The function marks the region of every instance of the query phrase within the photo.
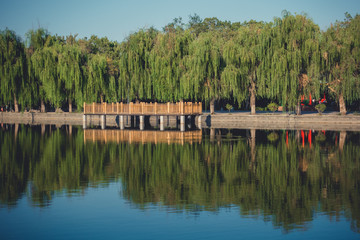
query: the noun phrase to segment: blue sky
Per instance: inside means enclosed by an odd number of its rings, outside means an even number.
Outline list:
[[[203,19],[207,17],[216,17],[221,20],[228,20],[232,22],[241,22],[253,19],[259,21],[272,21],[274,17],[281,17],[281,11],[285,9],[293,13],[306,13],[323,31],[337,20],[343,20],[345,11],[353,15],[360,13],[360,0],[299,0],[295,1],[289,0],[249,0],[245,1],[239,0],[180,0],[176,1],[170,0],[100,0],[29,0],[25,1],[17,0],[0,0],[0,30],[7,28],[15,31],[18,35],[24,39],[25,33],[31,29],[36,29],[40,26],[46,28],[51,34],[63,36],[77,33],[80,38],[96,35],[100,37],[107,37],[111,40],[122,42],[130,34],[137,31],[141,28],[152,26],[160,30],[167,24],[177,17],[182,17],[183,21],[187,24],[189,15],[196,13]]]

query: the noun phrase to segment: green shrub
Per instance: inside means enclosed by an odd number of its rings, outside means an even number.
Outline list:
[[[230,112],[233,107],[231,104],[226,104],[226,109]]]
[[[266,111],[269,109],[266,107],[256,107],[256,111]]]
[[[324,104],[319,104],[315,106],[315,108],[319,113],[321,116],[322,112],[324,112],[326,108],[326,105]]]
[[[275,112],[278,108],[278,104],[274,103],[270,103],[270,105],[269,103],[267,107],[270,111]]]

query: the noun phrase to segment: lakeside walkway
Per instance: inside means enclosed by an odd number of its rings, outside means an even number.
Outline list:
[[[207,125],[213,128],[235,128],[268,129],[294,129],[301,130],[299,129],[326,130],[337,130],[360,131],[360,114],[354,113],[350,113],[346,115],[342,115],[338,112],[325,112],[321,114],[314,112],[303,111],[301,116],[294,113],[274,112],[258,112],[254,115],[250,115],[250,111],[241,111],[227,112],[223,111],[221,112],[215,112],[215,114],[211,114],[208,112],[203,112],[202,116]]]
[[[201,115],[201,124],[202,128],[227,128],[250,129],[299,129],[308,130],[312,129],[316,130],[353,131],[360,131],[360,114],[356,113],[350,113],[346,115],[340,115],[339,112],[326,112],[321,115],[315,112],[304,112],[300,115],[291,114],[280,112],[271,113],[269,112],[259,112],[255,115],[250,115],[250,111],[222,112],[216,112],[212,115],[206,111]],[[20,113],[6,112],[0,112],[0,123],[9,124],[32,124],[37,125],[41,124],[64,125],[83,125],[83,113],[57,113],[51,112],[47,113],[29,112]],[[115,115],[106,115],[106,126],[118,127],[118,121]],[[93,126],[100,125],[100,115],[89,116],[88,120]],[[170,121],[175,122],[176,120],[175,116],[170,116]],[[196,124],[199,121],[195,120]]]

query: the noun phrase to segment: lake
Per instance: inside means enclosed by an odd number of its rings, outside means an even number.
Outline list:
[[[360,239],[360,132],[295,130],[206,129],[182,132],[173,130],[157,131],[83,129],[79,126],[36,126],[3,124],[0,129],[0,239],[106,239],[110,238],[133,239],[246,239]]]

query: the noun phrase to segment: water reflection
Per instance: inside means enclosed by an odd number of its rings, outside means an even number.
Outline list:
[[[107,143],[108,142],[114,142],[118,143],[122,142],[135,143],[169,143],[179,143],[183,144],[186,142],[190,143],[197,142],[201,143],[202,135],[202,130],[188,131],[160,131],[152,130],[148,131],[132,130],[104,129],[106,130],[94,129],[84,129],[84,142],[91,141],[99,141]]]
[[[217,211],[234,206],[238,207],[240,215],[261,218],[286,231],[298,228],[305,229],[317,214],[325,214],[334,219],[344,216],[349,220],[353,231],[360,232],[360,156],[358,152],[360,134],[356,132],[292,131],[271,131],[212,129],[203,130],[200,141],[186,142],[144,143],[140,144],[120,141],[85,141],[87,133],[79,127],[35,127],[7,125],[0,129],[0,177],[0,200],[2,207],[15,208],[18,201],[26,195],[36,207],[49,207],[58,194],[70,196],[86,194],[86,189],[90,187],[104,188],[113,181],[121,181],[121,196],[138,208],[145,209],[161,203],[170,212],[185,211],[195,214],[202,211]]]

